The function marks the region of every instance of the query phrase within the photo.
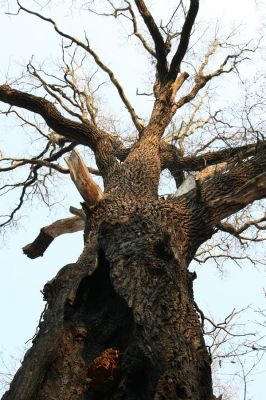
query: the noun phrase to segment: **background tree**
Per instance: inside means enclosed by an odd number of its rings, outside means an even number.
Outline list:
[[[245,209],[250,204],[265,197],[265,147],[262,121],[252,118],[263,105],[263,98],[256,92],[256,102],[247,103],[242,114],[233,122],[209,105],[210,82],[215,78],[238,70],[240,65],[257,47],[256,43],[232,44],[232,34],[220,40],[217,33],[203,56],[196,48],[203,32],[195,24],[199,4],[196,0],[184,5],[181,0],[169,13],[168,22],[157,23],[143,1],[113,3],[107,1],[104,9],[96,9],[93,1],[83,6],[92,13],[128,20],[131,31],[147,51],[155,70],[155,77],[150,90],[137,93],[153,97],[151,115],[145,119],[139,117],[115,75],[92,48],[86,36],[84,42],[65,32],[51,19],[18,3],[18,10],[32,15],[50,24],[62,39],[62,63],[59,72],[50,71],[30,60],[24,74],[16,82],[0,85],[0,100],[8,105],[3,114],[14,115],[41,136],[43,148],[37,154],[21,158],[3,156],[1,171],[18,171],[29,166],[28,175],[18,182],[3,185],[1,191],[20,190],[19,202],[7,217],[3,218],[2,227],[13,222],[27,197],[38,194],[46,203],[49,195],[49,181],[56,172],[70,175],[85,201],[82,210],[70,209],[75,215],[42,228],[38,237],[23,250],[31,258],[40,257],[57,235],[86,228],[84,250],[77,263],[65,267],[43,288],[47,306],[40,322],[39,331],[4,399],[61,398],[67,399],[90,398],[180,398],[213,399],[210,367],[211,359],[204,342],[199,310],[194,301],[192,283],[196,276],[187,270],[192,258],[204,263],[210,252],[210,245],[198,251],[198,247],[219,231],[233,235],[240,241],[263,240],[265,215],[252,215],[252,209]],[[94,81],[94,74],[82,76],[89,55],[113,84],[133,122],[124,135],[113,121],[106,118],[97,103],[97,94],[102,84]],[[177,187],[171,197],[158,197],[159,181],[162,171],[168,169]],[[97,168],[88,167],[75,149],[79,144],[91,149],[95,157]],[[103,193],[92,178],[91,172],[103,178]],[[219,243],[215,248],[216,259],[227,256]],[[60,161],[66,155],[67,169]],[[234,214],[244,209],[246,214]],[[247,230],[252,236],[242,236]]]

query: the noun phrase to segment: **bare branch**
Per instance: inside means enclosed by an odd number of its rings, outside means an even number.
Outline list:
[[[42,86],[49,95],[55,99],[68,114],[83,121],[82,115],[78,114],[79,113],[74,112],[63,102],[62,97],[68,100],[72,105],[76,106],[76,104],[67,96],[66,96],[64,92],[55,85],[48,84],[41,76],[37,71],[35,67],[33,66],[31,62],[27,65],[27,69],[29,73],[33,76],[38,79]],[[54,92],[59,92],[60,95],[58,95]]]
[[[208,64],[210,58],[215,52],[220,45],[219,41],[215,40],[211,46],[210,49],[205,56],[203,61],[199,69],[194,78],[195,83],[189,93],[181,97],[174,105],[172,111],[173,116],[177,110],[193,100],[197,95],[201,89],[205,87],[209,81],[216,77],[218,77],[223,74],[228,74],[237,69],[237,66],[247,58],[243,56],[246,52],[254,52],[254,49],[246,47],[240,48],[238,52],[234,54],[230,54],[225,57],[224,61],[220,64],[218,68],[212,72],[204,75],[204,70]]]
[[[145,23],[154,42],[157,62],[157,68],[159,80],[162,82],[164,82],[168,71],[166,55],[167,55],[166,47],[163,38],[155,21],[152,15],[148,9],[144,1],[142,0],[135,0],[138,9]]]
[[[166,168],[172,171],[200,171],[205,169],[205,168],[225,162],[230,163],[230,162],[234,163],[238,160],[242,160],[249,157],[254,155],[260,149],[264,149],[266,145],[266,142],[260,142],[257,144],[250,144],[242,146],[223,149],[215,152],[210,152],[200,155],[196,157],[195,156],[183,157],[178,149],[174,146],[161,141],[160,149],[161,151],[162,165],[162,169]]]
[[[57,25],[55,21],[50,18],[47,18],[40,14],[36,12],[30,10],[21,5],[21,3],[17,0],[18,6],[19,4],[20,9],[29,14],[36,16],[41,19],[53,25],[54,29],[60,36],[70,40],[71,43],[75,43],[78,46],[82,48],[92,56],[97,64],[102,70],[108,74],[111,81],[113,83],[117,90],[121,99],[125,105],[137,130],[140,132],[142,131],[143,127],[139,121],[139,117],[137,116],[135,111],[126,96],[122,87],[115,76],[112,70],[103,63],[100,59],[97,53],[94,52],[90,46],[87,36],[86,38],[87,44],[83,43],[78,39],[60,30]]]
[[[20,195],[18,204],[15,207],[10,214],[10,215],[6,216],[7,218],[4,222],[0,224],[0,227],[3,227],[7,225],[13,220],[15,215],[21,208],[24,202],[24,200],[26,196],[28,188],[29,188],[37,181],[38,177],[38,170],[41,166],[35,165],[30,171],[27,177],[24,182],[22,182],[19,184],[11,185],[13,189],[14,188],[22,187]],[[0,189],[4,190],[3,189],[8,186],[6,185]]]
[[[12,106],[15,106],[29,110],[42,116],[48,126],[59,134],[72,140],[91,147],[94,151],[95,150],[97,138],[102,134],[92,125],[90,123],[84,124],[73,121],[66,118],[58,111],[54,104],[44,98],[16,90],[5,84],[0,86],[0,101],[4,102]]]
[[[102,62],[97,54],[91,48],[88,40],[86,36],[87,44],[86,49],[93,57],[95,61],[100,67],[103,70],[108,74],[110,79],[116,88],[119,94],[119,95],[127,109],[136,128],[139,133],[141,133],[143,129],[143,126],[140,121],[141,120],[137,115],[134,109],[126,96],[122,87],[118,81],[114,74],[109,67],[108,67]]]
[[[84,123],[73,121],[63,116],[52,103],[44,98],[16,90],[5,84],[6,85],[0,85],[0,101],[10,104],[11,106],[15,106],[29,110],[42,116],[45,121],[50,128],[59,134],[77,143],[83,144],[90,147],[95,152],[96,160],[102,173],[112,166],[116,165],[117,163],[114,153],[114,146],[116,142],[116,138],[110,135],[106,132],[97,128],[94,124],[87,121]],[[99,150],[104,145],[104,152],[110,154],[108,161],[106,157],[102,158],[102,154]]]
[[[27,164],[33,165],[37,165],[42,166],[56,170],[56,171],[64,174],[68,174],[69,170],[60,166],[60,165],[49,162],[44,160],[34,159],[29,159],[21,158],[23,159],[15,158],[2,158],[0,161],[11,161],[11,165],[10,165],[6,167],[0,167],[0,172],[5,172],[10,171]]]
[[[217,224],[217,228],[234,236],[241,241],[244,240],[261,241],[266,240],[263,238],[253,238],[243,237],[241,234],[247,230],[252,227],[254,227],[259,231],[266,230],[266,225],[259,225],[263,222],[266,222],[266,214],[265,212],[263,217],[252,220],[248,220],[248,221],[238,228],[231,224],[227,222],[219,223]]]
[[[40,233],[33,242],[23,247],[23,251],[29,258],[33,259],[42,256],[53,240],[57,237],[64,234],[69,233],[73,233],[84,229],[85,225],[84,220],[77,216],[72,217],[59,220],[45,227],[41,228]]]
[[[180,71],[180,65],[187,51],[191,34],[192,28],[194,24],[198,12],[199,6],[199,0],[190,0],[190,7],[183,26],[182,30],[179,44],[176,52],[172,60],[168,76],[168,80],[173,81],[175,80],[177,76]]]
[[[266,197],[266,163],[265,152],[261,152],[248,160],[240,163],[227,172],[218,174],[213,178],[204,182],[201,186],[201,193],[208,206],[212,211],[212,217],[214,225],[217,225],[221,220],[238,211],[254,201],[259,200]]]
[[[117,18],[121,16],[127,19],[131,20],[133,27],[133,35],[137,37],[137,38],[142,44],[145,49],[149,54],[155,58],[156,58],[156,54],[154,50],[152,49],[138,29],[137,19],[134,11],[130,2],[131,1],[124,0],[124,2],[128,5],[125,7],[114,7],[116,6],[112,3],[114,2],[109,1],[108,2],[111,7],[113,11],[111,12],[98,12],[93,9],[89,7],[88,10],[93,13],[100,16],[111,17]]]
[[[156,54],[154,51],[149,45],[145,39],[138,30],[137,21],[135,14],[131,5],[129,1],[125,1],[128,5],[128,9],[131,16],[131,18],[133,26],[133,32],[135,36],[139,39],[143,46],[147,51],[149,54],[155,58],[156,58]]]
[[[25,126],[25,125],[33,127],[39,134],[49,140],[50,140],[50,136],[43,132],[43,131],[37,123],[34,123],[27,119],[17,111],[12,109],[11,107],[6,111],[0,111],[0,115],[1,114],[8,116],[9,114],[13,114],[17,116],[19,120],[23,121],[22,122],[21,126]]]

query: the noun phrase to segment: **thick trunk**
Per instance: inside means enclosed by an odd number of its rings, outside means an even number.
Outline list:
[[[203,335],[194,305],[192,286],[192,276],[187,269],[187,248],[181,234],[172,229],[169,220],[165,220],[159,209],[162,202],[155,200],[153,206],[132,202],[128,199],[116,209],[114,203],[107,199],[99,203],[87,228],[89,233],[83,254],[77,263],[63,268],[54,280],[47,284],[44,291],[48,304],[39,332],[25,358],[21,369],[17,372],[9,391],[4,395],[3,400],[24,400],[139,399],[180,399],[209,400],[213,399],[210,367],[211,361],[204,344]]]
[[[65,267],[54,280],[46,285],[44,292],[48,305],[38,335],[3,400],[87,400],[128,399],[213,400],[211,378],[211,361],[204,343],[202,331],[194,304],[191,275],[188,271],[188,265],[198,246],[206,240],[212,232],[210,212],[196,189],[190,197],[173,200],[157,200],[158,185],[161,168],[159,151],[160,131],[150,132],[147,127],[140,140],[133,148],[123,164],[110,168],[106,180],[105,192],[97,203],[86,201],[87,221],[85,231],[86,240],[84,250],[76,264]]]

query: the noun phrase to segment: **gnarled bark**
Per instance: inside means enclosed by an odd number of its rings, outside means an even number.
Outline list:
[[[64,268],[53,281],[46,285],[44,292],[48,305],[38,334],[11,386],[3,399],[70,399],[117,399],[125,398],[140,399],[212,399],[210,359],[204,344],[201,328],[194,304],[192,285],[192,277],[187,270],[187,263],[184,257],[184,245],[168,219],[168,203],[156,201],[151,208],[144,204],[124,222],[119,216],[117,222],[97,221],[98,240],[97,267],[91,265],[95,260],[89,261],[88,253],[93,234],[89,235],[86,253],[77,263]],[[102,215],[108,213],[109,204],[98,204]],[[161,209],[163,220],[158,216]]]
[[[90,211],[87,222],[87,236],[83,254],[77,262],[62,269],[54,280],[48,283],[44,289],[44,295],[48,305],[32,348],[27,353],[21,368],[17,373],[9,391],[4,395],[3,400],[63,399],[67,400],[90,399],[182,399],[209,400],[213,399],[211,379],[211,360],[204,343],[202,330],[194,303],[192,283],[194,277],[188,271],[188,265],[200,244],[211,236],[218,218],[222,218],[221,209],[225,213],[234,212],[252,199],[258,189],[251,183],[259,179],[261,196],[266,194],[265,177],[262,181],[262,172],[265,168],[265,156],[262,152],[251,160],[244,162],[227,175],[208,179],[186,194],[174,199],[160,200],[140,197],[126,197],[126,191],[113,190],[97,203]],[[219,196],[226,192],[226,208],[220,206]],[[137,180],[140,174],[135,168]],[[129,195],[133,191],[128,184]],[[249,183],[244,183],[248,175]]]

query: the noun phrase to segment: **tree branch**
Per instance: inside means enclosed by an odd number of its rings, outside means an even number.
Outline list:
[[[178,233],[183,238],[182,247],[179,251],[186,257],[187,262],[191,261],[200,245],[210,238],[217,230],[215,228],[220,221],[242,209],[256,200],[259,200],[266,197],[266,152],[261,152],[253,157],[245,161],[240,162],[232,167],[228,172],[218,173],[212,178],[202,182],[196,181],[192,188],[185,193],[177,197],[169,197],[166,202],[162,202],[162,212],[169,216],[169,205],[174,209],[172,217],[175,222]]]
[[[42,256],[45,251],[54,239],[58,236],[67,233],[72,233],[84,229],[85,223],[83,217],[80,215],[70,218],[59,220],[52,224],[41,229],[39,234],[34,241],[23,248],[24,253],[31,258]],[[84,162],[77,152],[78,151],[73,151],[71,156],[66,159],[69,166],[69,171],[74,182],[84,199],[89,206],[93,205],[101,199],[102,193],[99,187],[93,181]],[[42,166],[50,166],[50,164],[43,160],[28,160],[34,162],[36,171],[35,172],[34,179],[37,172],[36,166],[38,169]],[[23,188],[23,196],[21,197],[19,205],[12,214],[10,218],[13,218],[14,213],[22,206],[23,198],[26,188],[32,183],[32,179],[28,182],[24,183]],[[58,153],[52,156],[54,160],[59,157]]]
[[[33,66],[31,62],[27,65],[27,68],[28,72],[40,82],[43,88],[50,96],[54,98],[61,107],[69,114],[73,117],[80,119],[82,123],[83,121],[83,116],[71,110],[64,102],[62,98],[66,99],[67,101],[71,103],[72,107],[77,105],[61,90],[55,85],[52,85],[46,82],[37,71],[35,67]]]
[[[162,36],[157,25],[156,24],[154,19],[143,0],[135,0],[136,5],[145,23],[154,42],[157,62],[157,69],[158,75],[160,82],[164,82],[168,71],[166,55],[166,47]]]
[[[126,107],[137,130],[140,132],[142,131],[143,127],[139,120],[139,118],[136,114],[134,109],[127,98],[122,87],[111,69],[104,64],[99,57],[97,53],[94,52],[90,46],[90,45],[88,40],[86,36],[87,45],[76,38],[60,30],[57,25],[55,21],[50,18],[47,18],[40,14],[36,12],[30,10],[21,5],[19,1],[17,0],[18,6],[19,4],[20,9],[29,14],[36,16],[41,19],[53,25],[54,29],[60,36],[70,40],[71,43],[75,43],[78,46],[82,48],[91,55],[96,63],[102,70],[108,74],[111,81],[116,88],[118,92],[121,99]]]
[[[174,145],[168,144],[163,141],[162,140],[160,146],[162,165],[162,169],[168,168],[171,172],[175,172],[186,171],[188,172],[193,171],[200,171],[205,168],[211,166],[219,164],[223,162],[227,162],[232,161],[233,158],[237,158],[238,160],[242,160],[251,156],[252,156],[261,149],[266,149],[266,141],[260,142],[254,144],[250,144],[242,146],[223,149],[215,152],[209,152],[196,157],[195,156],[183,157],[178,149]]]
[[[11,165],[4,167],[0,167],[0,172],[5,172],[13,170],[24,165],[30,164],[31,165],[37,165],[47,167],[47,168],[56,170],[56,171],[64,174],[68,174],[69,170],[57,164],[52,163],[44,160],[34,159],[27,159],[21,158],[23,159],[11,158],[4,158],[0,160],[1,161],[11,161]]]
[[[168,75],[168,81],[174,81],[180,71],[180,65],[187,51],[191,34],[192,28],[194,24],[198,12],[199,6],[199,0],[190,0],[190,7],[183,26],[178,47],[176,52],[173,58],[171,63],[170,68]]]
[[[11,88],[8,84],[0,85],[0,101],[9,104],[9,105],[19,107],[38,114],[42,116],[48,126],[59,134],[71,140],[90,147],[94,151],[96,148],[96,144],[99,137],[103,134],[91,124],[88,121],[86,124],[74,121],[64,117],[56,108],[53,103],[43,98]]]
[[[0,101],[8,104],[12,106],[16,106],[41,115],[49,127],[57,133],[73,141],[90,147],[95,153],[97,163],[103,176],[110,167],[117,164],[116,158],[114,154],[114,146],[116,143],[116,139],[104,131],[97,128],[94,124],[87,121],[83,123],[73,121],[63,116],[57,109],[53,103],[43,98],[13,89],[8,84],[0,85]],[[106,156],[107,152],[110,156],[108,159]]]
[[[71,177],[75,185],[83,198],[88,205],[91,206],[98,202],[102,197],[103,195],[101,190],[91,177],[87,167],[79,154],[76,150],[73,150],[70,156],[65,158],[65,160],[68,165],[70,172]]]
[[[223,219],[238,211],[254,201],[259,200],[266,197],[266,156],[265,152],[261,152],[246,161],[241,162],[226,173],[217,174],[215,177],[204,182],[200,187],[201,195],[211,211],[212,215],[213,224],[216,225]]]
[[[250,220],[243,224],[241,227],[237,228],[233,225],[227,222],[221,223],[220,222],[217,226],[219,229],[229,233],[237,237],[245,231],[251,227],[254,226],[259,230],[266,230],[266,225],[262,226],[258,224],[261,224],[259,223],[266,222],[266,213],[264,213],[264,217],[258,218],[254,220]]]
[[[58,220],[50,225],[42,228],[41,229],[39,234],[33,242],[23,247],[23,253],[32,259],[42,256],[53,240],[57,237],[64,234],[69,233],[73,233],[84,229],[85,225],[85,221],[77,216]]]
[[[215,52],[220,45],[220,44],[216,39],[205,56],[203,61],[199,69],[194,78],[194,84],[189,93],[179,98],[174,104],[172,108],[172,117],[175,115],[176,111],[182,107],[186,104],[191,102],[197,95],[199,91],[205,87],[209,81],[216,77],[218,77],[223,74],[228,74],[235,70],[240,63],[246,59],[246,57],[242,57],[244,53],[248,52],[252,52],[255,50],[246,47],[240,48],[238,52],[234,54],[227,55],[217,69],[208,74],[204,75],[204,70],[208,64],[210,58]]]
[[[135,36],[139,39],[143,46],[146,50],[152,57],[156,58],[156,54],[146,41],[145,39],[138,30],[137,21],[135,14],[131,5],[129,1],[125,1],[128,5],[128,10],[131,16],[131,18],[133,26],[133,32]]]

